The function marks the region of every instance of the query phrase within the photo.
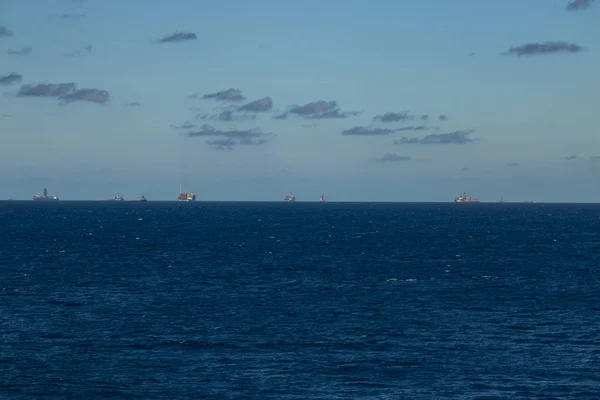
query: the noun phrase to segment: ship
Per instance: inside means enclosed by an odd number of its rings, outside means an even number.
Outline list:
[[[291,194],[288,193],[286,188],[286,190],[284,200],[284,201],[289,202],[295,202],[296,200],[295,196]]]
[[[473,199],[471,197],[467,197],[466,192],[461,196],[457,197],[454,199],[454,203],[479,203],[479,200]]]
[[[180,189],[178,197],[178,201],[182,201],[186,202],[191,201],[195,201],[196,199],[196,195],[193,193],[188,193],[182,192],[182,184],[180,184]]]
[[[321,203],[325,202],[324,195],[325,194],[322,194],[319,200]]]
[[[33,200],[42,201],[57,201],[60,199],[56,196],[48,196],[46,187],[43,190],[43,195],[35,195],[33,196]]]
[[[114,196],[110,199],[107,200],[109,201],[124,201],[124,199],[120,194],[119,196],[118,194]]]
[[[144,195],[142,195],[139,200],[141,202],[146,202],[147,200]]]

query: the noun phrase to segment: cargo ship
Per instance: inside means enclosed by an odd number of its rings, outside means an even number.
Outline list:
[[[56,196],[48,196],[46,187],[43,190],[43,195],[35,195],[33,196],[33,200],[40,201],[57,201],[60,199]]]
[[[183,202],[195,201],[196,199],[196,195],[193,193],[188,193],[182,192],[182,184],[180,184],[180,189],[178,197],[178,201],[185,201]]]
[[[141,202],[146,202],[147,200],[144,195],[142,195],[139,200]]]
[[[118,194],[114,196],[110,199],[107,200],[109,201],[124,201],[124,199],[120,194],[119,196]]]
[[[454,203],[479,203],[479,200],[475,199],[470,198],[472,197],[467,197],[466,192],[461,196],[457,197],[454,199]]]
[[[289,202],[295,202],[296,200],[295,196],[291,194],[288,193],[286,188],[286,190],[284,200],[284,201]]]

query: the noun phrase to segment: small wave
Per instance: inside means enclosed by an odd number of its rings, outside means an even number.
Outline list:
[[[75,336],[65,334],[60,332],[47,332],[40,334],[39,338],[46,339],[73,339],[74,337]]]
[[[239,346],[233,343],[229,343],[197,340],[165,340],[160,342],[148,343],[133,343],[129,345],[130,348],[142,350],[151,350],[163,347],[170,347],[192,349],[232,349],[239,348]]]
[[[77,307],[83,305],[82,303],[74,301],[66,300],[56,300],[52,299],[48,301],[48,304],[59,305],[70,307]]]
[[[501,312],[500,310],[492,308],[480,306],[477,306],[473,307],[467,307],[463,309],[467,311],[480,312]]]
[[[377,230],[375,231],[359,232],[356,233],[356,235],[360,235],[375,234],[380,232]]]

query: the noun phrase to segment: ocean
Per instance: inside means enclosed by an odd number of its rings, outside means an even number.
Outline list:
[[[79,202],[11,202],[0,202],[0,398],[7,399],[461,399],[600,399],[600,205],[584,204],[271,203]]]

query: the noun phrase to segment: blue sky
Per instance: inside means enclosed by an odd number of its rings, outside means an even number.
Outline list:
[[[180,181],[201,200],[281,200],[286,187],[300,200],[315,201],[323,192],[330,201],[448,201],[464,190],[481,200],[600,201],[600,124],[597,117],[600,57],[600,3],[575,11],[566,11],[568,0],[342,1],[256,1],[54,0],[29,2],[3,0],[0,9],[0,73],[0,82],[14,72],[21,80],[0,86],[0,198],[27,199],[44,188],[64,199],[103,199],[119,193],[131,200],[143,193],[151,200],[175,199]],[[38,84],[64,84],[76,83],[69,96],[30,95]],[[273,106],[264,112],[234,111],[241,106],[269,96]],[[203,95],[239,88],[244,101],[220,101]],[[195,39],[162,43],[158,40],[178,32],[194,33]],[[398,121],[380,122],[373,117],[387,113]],[[335,114],[313,112],[318,101]],[[225,110],[233,111],[230,122],[215,118]],[[97,89],[94,99],[78,89]],[[188,120],[195,127],[174,129]],[[359,135],[343,135],[356,126]],[[273,118],[287,112],[287,119]]]

